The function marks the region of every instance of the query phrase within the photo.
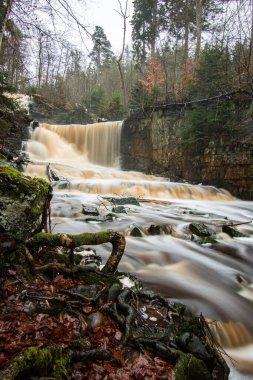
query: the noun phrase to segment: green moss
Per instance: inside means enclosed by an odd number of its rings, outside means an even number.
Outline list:
[[[176,380],[211,380],[211,376],[206,366],[203,361],[198,359],[192,355],[191,354],[187,354],[181,353],[180,358],[176,365],[174,369],[175,370]]]
[[[32,179],[28,177],[11,167],[2,165],[0,168],[0,224],[1,228],[10,234],[15,238],[23,240],[32,235],[35,231],[39,231],[41,229],[42,221],[45,217],[45,211],[52,195],[52,189],[49,183],[41,179]]]
[[[34,246],[38,245],[42,245],[54,247],[58,246],[71,247],[76,247],[84,245],[96,245],[106,243],[110,241],[110,233],[109,229],[104,231],[101,231],[97,233],[84,233],[77,235],[56,234],[44,233],[39,233],[34,236],[31,241],[30,244]]]
[[[52,191],[51,187],[49,183],[42,179],[37,179],[39,178],[32,179],[26,176],[15,169],[11,167],[7,166],[0,166],[0,192],[1,190],[5,191],[8,186],[8,190],[12,190],[16,193],[18,190],[18,194],[21,198],[29,195],[35,198],[35,197],[45,193],[48,194]]]
[[[40,246],[46,245],[44,246],[54,247],[61,246],[63,236],[65,235],[63,234],[53,234],[40,232],[33,236],[32,240],[32,244],[33,246],[37,246],[42,245]]]
[[[15,359],[13,367],[13,372],[12,380],[22,380],[37,376],[40,377],[47,376],[51,376],[57,379],[62,379],[67,377],[67,369],[69,362],[68,356],[63,354],[62,348],[58,346],[51,346],[53,347],[42,348],[30,347],[24,354]]]
[[[180,326],[180,330],[178,331],[178,335],[180,335],[187,332],[188,333],[192,333],[196,335],[196,336],[200,336],[201,335],[203,330],[202,326],[198,317],[194,317],[187,321],[188,320],[185,320],[183,321]]]
[[[105,230],[104,231],[100,231],[100,232],[95,234],[91,233],[83,233],[79,235],[71,235],[71,237],[73,240],[74,246],[89,245],[95,244],[93,245],[102,244],[110,241],[110,232],[109,230]]]

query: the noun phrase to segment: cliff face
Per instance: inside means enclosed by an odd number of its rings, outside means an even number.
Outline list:
[[[28,126],[32,120],[31,116],[27,115],[27,111],[23,107],[18,98],[18,94],[9,94],[6,98],[6,96],[0,94],[0,149],[6,149],[13,152],[21,149],[22,141],[28,139]],[[12,102],[16,100],[18,104]]]
[[[122,130],[121,141],[121,164],[123,169],[130,170],[134,170],[162,175],[168,177],[172,180],[185,180],[198,183],[213,185],[227,189],[234,195],[244,199],[253,199],[253,134],[248,133],[242,137],[237,137],[229,135],[216,135],[211,138],[201,142],[201,144],[183,146],[178,135],[178,131],[182,118],[182,109],[169,109],[155,111],[149,114],[133,115],[124,122]]]

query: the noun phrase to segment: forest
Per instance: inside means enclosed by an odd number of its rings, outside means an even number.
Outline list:
[[[43,104],[48,112],[52,111],[52,121],[64,123],[86,123],[102,119],[111,120],[121,120],[127,117],[130,112],[159,104],[182,102],[217,97],[236,92],[233,103],[213,103],[207,112],[206,123],[213,123],[218,127],[224,124],[224,119],[234,119],[237,109],[248,110],[252,92],[253,58],[253,0],[133,0],[131,13],[129,0],[117,0],[115,10],[122,21],[121,40],[121,50],[114,52],[102,26],[98,25],[93,29],[83,24],[75,13],[75,1],[71,2],[64,0],[0,0],[0,63],[1,93],[12,90],[36,96],[37,101]],[[71,42],[73,30],[78,31],[79,37],[90,41],[91,49],[81,49]],[[126,38],[126,31],[129,26],[129,21],[132,28],[132,37],[130,43]],[[84,1],[77,0],[85,15],[86,6]],[[66,32],[62,32],[62,24],[66,25]],[[200,115],[191,115],[190,119],[196,119]]]
[[[96,12],[97,0],[0,0],[0,380],[91,380],[95,379],[239,380],[252,378],[253,325],[252,320],[253,278],[252,266],[253,130],[253,0],[114,0],[115,10],[122,27],[114,30],[121,42],[116,49],[102,25],[91,25],[88,15],[89,5]],[[17,94],[25,94],[32,108],[24,109],[17,100]]]

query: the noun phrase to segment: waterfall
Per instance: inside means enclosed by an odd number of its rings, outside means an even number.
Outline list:
[[[83,125],[50,125],[45,123],[40,126],[56,133],[63,138],[70,144],[73,144],[76,149],[81,153],[87,156],[90,163],[106,166],[118,166],[118,162],[120,145],[120,138],[122,122],[118,121],[114,122],[106,122]]]
[[[132,171],[131,172],[118,170],[121,126],[121,122],[110,122],[85,125],[55,125],[43,124],[38,128],[36,128],[26,147],[29,156],[36,161],[29,165],[26,170],[29,175],[37,175],[46,178],[45,161],[50,162],[54,171],[56,172],[58,176],[70,180],[69,185],[70,189],[92,194],[106,194],[123,196],[127,195],[156,198],[198,199],[211,200],[230,200],[235,199],[227,191],[210,186],[203,186],[193,185],[186,183],[175,183],[163,178]]]

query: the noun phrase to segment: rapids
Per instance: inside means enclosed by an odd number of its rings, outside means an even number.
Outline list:
[[[84,126],[75,125],[65,126],[52,126],[44,123],[34,131],[26,146],[31,162],[26,169],[27,175],[47,178],[47,164],[51,167],[60,179],[55,185],[51,207],[52,223],[52,232],[62,232],[75,234],[83,232],[94,232],[104,229],[111,229],[125,233],[127,241],[126,250],[119,267],[123,271],[132,272],[148,286],[166,296],[187,304],[198,316],[201,312],[210,322],[210,327],[219,343],[228,354],[224,356],[231,368],[230,380],[253,379],[253,223],[253,202],[238,200],[225,190],[207,186],[171,182],[167,179],[135,172],[121,171],[119,167],[120,134],[121,122],[108,122]],[[139,199],[141,206],[127,205],[127,214],[113,214],[113,221],[86,223],[82,211],[82,206],[96,206],[103,216],[111,212],[110,196],[129,196],[134,196]],[[200,222],[218,230],[218,243],[213,246],[209,244],[200,245],[190,240],[186,227],[192,222]],[[221,225],[228,223],[238,223],[238,229],[247,234],[247,238],[232,238],[221,232]],[[147,236],[147,228],[151,225],[166,225],[171,231],[171,235]],[[95,246],[97,252],[104,261],[110,252],[110,245]],[[130,237],[130,230],[137,225],[142,232],[142,237]]]

